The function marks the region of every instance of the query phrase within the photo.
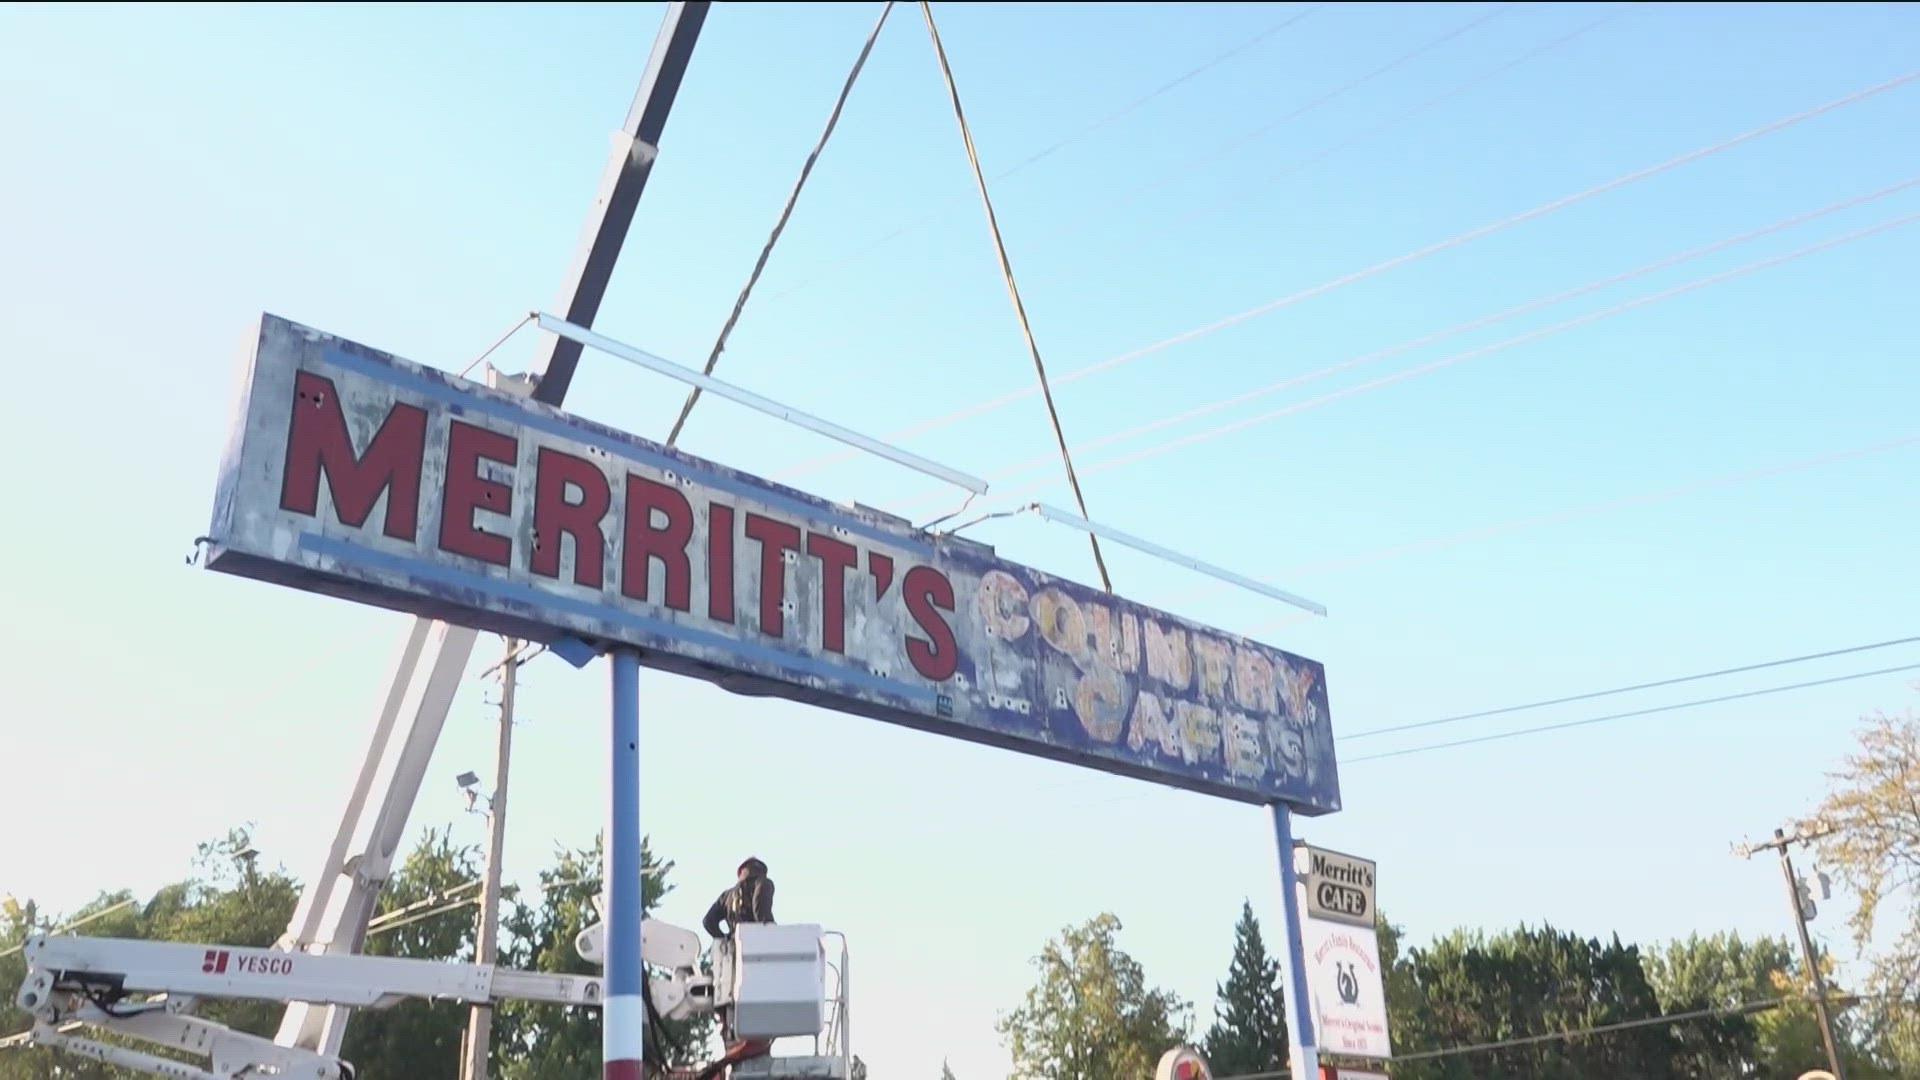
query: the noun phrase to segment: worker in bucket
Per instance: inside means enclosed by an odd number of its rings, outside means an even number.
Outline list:
[[[774,886],[767,874],[767,867],[760,859],[750,857],[738,866],[736,884],[724,892],[714,901],[703,921],[704,929],[717,941],[729,937],[744,923],[773,923],[772,905]],[[716,1065],[723,1066],[769,1053],[772,1044],[770,1040],[738,1038],[734,1030],[731,1009],[722,1008],[719,1016],[724,1057]]]
[[[737,867],[737,882],[716,899],[704,918],[703,925],[708,934],[715,939],[731,936],[738,926],[747,923],[774,923],[772,908],[774,886],[767,874],[766,864],[759,859],[750,857]]]

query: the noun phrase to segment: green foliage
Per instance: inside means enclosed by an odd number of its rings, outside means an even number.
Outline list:
[[[299,884],[281,870],[259,870],[245,828],[198,847],[195,877],[161,888],[145,906],[129,903],[78,929],[87,936],[203,942],[256,947],[270,947],[285,930],[299,896]],[[377,918],[413,908],[367,938],[367,953],[420,959],[471,960],[477,931],[474,888],[461,888],[480,876],[475,849],[454,845],[449,830],[429,830],[383,889]],[[405,1001],[385,1010],[362,1010],[353,1017],[342,1053],[367,1080],[441,1080],[456,1077],[469,1011],[463,1004]],[[514,901],[502,920],[501,963],[546,972],[594,973],[573,951],[573,936],[594,918],[590,900],[599,890],[600,846],[557,853],[555,866],[541,873],[542,889],[528,902]],[[514,1002],[495,1010],[493,1074],[514,1080],[597,1076],[602,1051],[598,1011]],[[47,918],[32,903],[0,902],[0,1037],[27,1029],[31,1020],[14,1006],[14,992],[25,977],[25,958],[16,948],[27,936],[96,915],[132,899],[130,893],[107,893],[64,919]],[[0,1080],[133,1080],[137,1073],[38,1049],[0,1051]],[[273,1035],[285,1006],[265,1001],[206,1001],[200,1013],[254,1034]],[[704,1059],[712,1024],[666,1024],[669,1059],[679,1065]],[[649,909],[666,894],[670,864],[659,861],[643,845],[644,901]]]
[[[516,900],[506,918],[501,963],[537,972],[592,974],[596,970],[578,957],[572,943],[579,932],[598,918],[591,901],[601,891],[600,874],[603,837],[597,837],[591,848],[557,850],[555,866],[541,872],[538,895]],[[514,1002],[503,1004],[496,1015],[492,1065],[495,1075],[507,1080],[571,1080],[598,1073],[602,1044],[600,1011],[544,1003]],[[661,1043],[669,1064],[687,1065],[705,1061],[714,1028],[710,1017],[691,1022],[664,1024]],[[674,864],[659,860],[642,839],[643,907],[650,911],[672,888],[665,879]]]
[[[1214,1023],[1203,1040],[1203,1051],[1216,1075],[1231,1075],[1278,1071],[1287,1061],[1287,1031],[1278,964],[1268,953],[1250,903],[1243,901],[1243,909],[1235,930],[1234,949],[1226,982],[1218,985]]]
[[[1875,715],[1860,735],[1858,751],[1847,760],[1809,827],[1826,833],[1817,846],[1822,863],[1858,896],[1858,906],[1851,921],[1857,945],[1871,957],[1862,1020],[1879,1058],[1892,1073],[1920,1077],[1920,959],[1920,793],[1920,717],[1911,713],[1898,717]]]
[[[453,846],[449,830],[429,830],[383,889],[375,924],[385,926],[370,933],[365,950],[368,954],[419,959],[471,961],[475,953],[477,930],[476,908],[473,902],[452,906],[461,900],[477,901],[478,890],[467,886],[481,876],[476,848]],[[459,1073],[459,1055],[470,1013],[469,1007],[455,1003],[408,1000],[386,1009],[361,1011],[352,1018],[341,1054],[368,1080],[396,1080],[403,1077],[424,1080],[455,1080]],[[423,905],[382,925],[377,920],[416,905]]]
[[[1621,944],[1617,937],[1607,943],[1563,933],[1546,926],[1536,930],[1524,927],[1492,937],[1458,932],[1406,954],[1407,980],[1417,1005],[1402,1011],[1394,1037],[1400,1052],[1465,1046],[1659,1016],[1659,1003],[1644,974],[1637,949]],[[1401,1063],[1395,1070],[1396,1080],[1490,1080],[1499,1076],[1535,1080],[1609,1080],[1629,1076],[1647,1080],[1677,1079],[1678,1044],[1666,1026],[1649,1026],[1595,1036],[1542,1042],[1484,1052]]]
[[[1021,1006],[1000,1020],[998,1030],[1010,1043],[1016,1080],[1101,1080],[1149,1076],[1162,1053],[1186,1039],[1188,1005],[1167,991],[1149,988],[1141,965],[1116,946],[1114,938],[1122,925],[1113,914],[1102,914],[1081,926],[1068,928],[1034,960],[1042,975]]]
[[[86,919],[79,931],[89,936],[178,941],[203,941],[253,947],[271,946],[284,930],[298,897],[299,885],[281,870],[260,871],[245,828],[235,828],[224,838],[199,845],[194,862],[197,876],[161,889],[146,905],[128,905],[94,919],[132,897],[126,892],[106,893],[66,918],[43,918],[32,903],[19,906],[17,916],[9,910],[0,938],[0,951],[12,950],[30,933],[42,933]],[[0,1080],[125,1080],[139,1075],[120,1068],[37,1050],[0,1052]],[[244,1031],[271,1036],[278,1025],[282,1007],[269,1002],[209,1000],[203,1004],[199,1014]],[[13,996],[25,975],[25,956],[13,951],[0,959],[0,1035],[22,1031],[31,1024],[26,1014],[14,1008]]]

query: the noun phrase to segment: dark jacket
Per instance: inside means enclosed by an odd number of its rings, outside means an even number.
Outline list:
[[[735,927],[745,923],[774,923],[772,907],[774,885],[770,879],[762,874],[746,878],[721,894],[706,913],[703,924],[708,934],[715,938],[730,935]]]

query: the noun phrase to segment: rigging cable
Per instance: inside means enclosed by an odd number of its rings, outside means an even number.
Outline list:
[[[1016,315],[1036,369],[1039,385],[1072,492],[1083,518],[1091,518],[1054,400],[1044,363],[1017,285],[991,199],[974,140],[965,117],[954,76],[928,0],[922,0],[921,6],[964,143],[968,159],[979,190],[996,253]],[[1103,588],[1111,594],[1112,586],[1097,536],[1089,532],[1088,537]]]
[[[1412,106],[1379,125],[1299,161],[1246,195],[1266,198],[1281,179],[1341,151],[1362,144],[1425,111],[1566,44],[1619,17],[1617,11],[1534,48],[1512,60],[1482,72]],[[945,298],[922,296],[918,299],[873,312],[867,323],[884,324],[892,318],[937,308]],[[902,227],[873,244],[844,256],[823,268],[823,276],[868,254],[879,246],[940,216],[937,212]],[[1197,206],[1197,210],[1173,211],[1155,218],[1161,225],[1203,217],[1241,205],[1237,198]],[[1075,279],[1081,272],[1067,271],[1028,277],[1028,285],[1051,284]],[[1059,237],[1076,234],[1093,224],[1107,223],[1101,218],[1045,231],[1044,236]],[[1123,114],[1117,113],[1035,156],[1035,160]],[[768,299],[776,300],[808,287],[823,278],[816,277]],[[862,338],[843,337],[832,341],[833,346],[844,346]],[[996,181],[1017,170],[1009,169],[994,176]],[[1147,95],[1128,108],[1136,108],[1154,95]],[[1184,77],[1162,87],[1163,91],[1183,81]],[[1205,68],[1188,73],[1188,78]],[[823,351],[836,351],[832,346]]]
[[[1598,196],[1725,151],[1919,80],[1920,71],[1910,72],[1628,174],[1323,283],[1122,354],[1065,373],[1057,380],[1063,384],[1083,379],[1285,308],[1569,207]],[[1011,392],[994,399],[887,433],[886,438],[897,439],[920,435],[1012,404],[1033,394],[1031,389]],[[857,456],[852,453],[841,453],[803,463],[782,475],[783,480]]]
[[[798,198],[836,127],[849,96],[870,55],[894,4],[894,0],[886,0],[881,13],[858,55],[841,89],[822,132],[807,158],[775,224],[762,249],[754,266],[712,348],[703,368],[703,374],[711,375],[746,304],[791,216]],[[702,390],[696,387],[691,390],[665,441],[668,446],[675,445]]]
[[[994,180],[1002,180],[1135,111],[1192,79],[1246,51],[1328,5],[1324,3],[1316,3],[1247,39],[1232,48],[1185,72],[1119,109],[1059,139],[1011,167],[996,173]],[[940,218],[945,211],[935,210],[825,264],[817,274],[769,298],[769,303],[809,288],[892,241]]]

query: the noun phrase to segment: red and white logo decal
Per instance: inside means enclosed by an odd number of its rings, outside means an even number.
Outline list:
[[[227,972],[231,954],[226,950],[208,949],[205,953],[202,969],[203,973],[216,974],[223,974]]]

